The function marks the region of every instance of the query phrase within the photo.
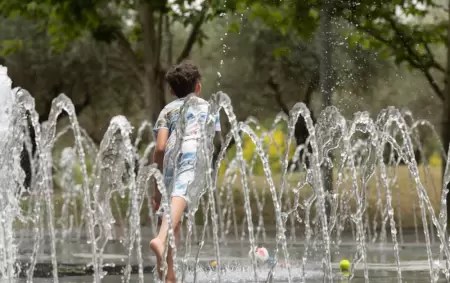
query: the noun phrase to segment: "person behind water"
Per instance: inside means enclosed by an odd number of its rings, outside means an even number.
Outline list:
[[[209,109],[209,103],[203,99],[199,97],[201,89],[201,77],[198,67],[188,61],[172,67],[166,74],[166,80],[170,88],[170,93],[178,98],[165,106],[161,112],[153,128],[156,135],[156,144],[152,161],[157,164],[159,170],[163,172],[164,183],[170,197],[168,202],[171,207],[171,221],[174,231],[176,246],[179,240],[180,223],[184,213],[191,203],[196,203],[204,189],[192,184],[195,178],[197,154],[201,129],[206,125]],[[158,209],[158,214],[163,217],[158,235],[150,241],[150,248],[155,253],[157,260],[157,270],[160,281],[162,278],[161,263],[168,233],[168,223],[160,205],[162,196],[160,191],[156,188],[153,203]],[[167,260],[167,269],[166,282],[176,282],[172,251],[169,245]],[[186,113],[183,136],[177,136],[176,128],[181,113]],[[195,107],[188,107],[187,111],[182,109],[187,98],[196,100]],[[213,117],[216,131],[221,131],[219,116]],[[175,148],[181,143],[181,151],[179,155]]]

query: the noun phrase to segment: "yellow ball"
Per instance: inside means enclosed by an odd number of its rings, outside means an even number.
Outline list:
[[[214,260],[210,262],[210,266],[213,268],[216,268],[217,264],[218,263]]]
[[[347,271],[349,271],[350,267],[350,262],[348,260],[344,259],[340,261],[340,268],[342,272]]]

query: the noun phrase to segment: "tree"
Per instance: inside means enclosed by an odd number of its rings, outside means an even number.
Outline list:
[[[337,22],[341,24],[345,22],[349,24],[347,34],[350,44],[358,45],[364,48],[374,50],[386,57],[393,58],[398,65],[406,63],[411,69],[419,70],[424,76],[437,97],[442,101],[443,108],[442,127],[442,140],[448,153],[450,142],[450,89],[447,83],[450,79],[450,54],[448,48],[450,41],[450,2],[447,6],[438,0],[419,0],[415,1],[401,0],[370,0],[354,0],[350,1],[333,1],[333,13]],[[319,19],[319,12],[323,7],[325,1],[310,0],[306,1],[285,1],[275,2],[267,0],[244,0],[245,5],[251,5],[253,15],[264,20],[267,25],[283,33],[292,31],[304,37],[312,36],[317,27]],[[444,47],[447,54],[447,67],[441,64],[436,51],[439,47]],[[450,215],[450,206],[447,206],[447,215]],[[450,195],[447,195],[447,203],[450,202]],[[445,167],[445,162],[443,162],[443,170]]]
[[[316,102],[320,100],[318,95],[319,89],[319,61],[320,55],[317,47],[318,43],[312,36],[304,37],[294,32],[281,32],[277,29],[265,26],[259,19],[249,20],[254,15],[250,11],[250,16],[246,14],[228,17],[228,22],[232,22],[230,29],[235,32],[228,32],[227,36],[216,46],[207,46],[197,59],[208,56],[214,56],[206,66],[213,66],[215,74],[219,60],[225,63],[220,69],[220,88],[230,94],[234,105],[234,109],[241,120],[250,115],[260,118],[262,122],[273,123],[271,117],[281,111],[288,115],[293,104],[302,100],[312,111],[312,119],[319,108]],[[331,36],[336,55],[334,59],[335,65],[340,67],[331,69],[332,81],[346,82],[332,85],[334,91],[349,92],[363,92],[368,93],[380,75],[385,73],[386,67],[372,51],[367,51],[357,46],[351,49],[344,45],[334,44],[340,40],[334,32]],[[302,144],[306,141],[308,134],[303,119],[299,119],[295,131],[296,144]],[[219,22],[212,31],[207,31],[211,38],[210,42],[214,45],[214,33],[218,33],[221,38],[227,29],[222,29]],[[204,83],[204,89],[210,88],[209,83]],[[246,45],[239,45],[245,37]]]
[[[28,1],[1,0],[0,5],[0,14],[9,17],[18,16],[38,22],[41,26],[51,36],[53,45],[55,51],[61,51],[74,42],[86,37],[91,37],[98,41],[107,43],[117,50],[121,57],[108,62],[111,68],[119,69],[123,74],[132,75],[134,81],[141,86],[143,104],[150,114],[151,119],[155,121],[160,111],[166,104],[164,93],[164,77],[167,69],[172,62],[171,27],[175,24],[183,24],[186,28],[190,26],[189,35],[175,60],[176,64],[188,58],[195,43],[203,41],[202,27],[204,23],[225,10],[233,7],[233,1],[228,1],[226,6],[219,1],[205,1],[198,6],[192,1],[177,0],[173,1],[161,0],[109,1],[105,0],[89,1],[50,0],[44,1]]]
[[[64,93],[73,101],[76,114],[94,141],[99,143],[103,135],[103,129],[107,129],[107,124],[113,115],[118,112],[125,115],[134,111],[133,107],[126,109],[118,109],[118,106],[131,105],[130,101],[134,101],[136,91],[130,78],[111,69],[107,70],[105,62],[114,55],[108,45],[83,39],[73,43],[62,52],[55,54],[47,51],[52,48],[49,37],[34,23],[20,18],[10,19],[0,18],[0,39],[2,52],[0,56],[0,64],[8,66],[8,74],[12,79],[14,86],[22,87],[30,92],[35,99],[40,122],[47,121],[52,102],[60,93]],[[31,175],[28,151],[24,149],[21,156],[22,167],[26,175],[25,186],[29,188]],[[90,116],[90,122],[95,115],[100,118],[95,121],[95,126],[89,127],[89,123],[83,122],[85,116]],[[34,130],[30,125],[29,132],[32,144],[31,155],[35,152],[34,135]],[[121,93],[113,92],[118,88],[122,89]],[[21,38],[20,42],[13,38]]]
[[[421,0],[413,2],[399,0],[390,2],[378,1],[365,7],[355,6],[350,9],[342,9],[341,17],[354,26],[359,32],[352,36],[354,41],[362,44],[367,48],[378,50],[386,55],[394,58],[397,64],[406,63],[410,68],[419,70],[427,80],[436,95],[442,102],[443,107],[442,128],[441,136],[446,153],[448,152],[450,143],[450,90],[448,86],[450,66],[450,55],[449,51],[450,35],[450,14],[442,14],[445,10],[450,11],[450,1],[447,8],[436,0]],[[436,49],[443,46],[447,51],[447,66],[441,65],[437,56]],[[443,187],[443,194],[446,194],[447,204],[450,200],[450,196]],[[446,215],[450,215],[450,206],[447,205]],[[444,159],[442,171],[444,173],[446,164]]]

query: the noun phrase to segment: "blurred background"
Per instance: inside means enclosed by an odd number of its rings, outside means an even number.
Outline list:
[[[232,144],[220,166],[214,194],[205,194],[196,213],[193,243],[197,243],[201,232],[219,246],[214,236],[220,231],[220,244],[233,233],[236,244],[232,250],[224,245],[225,254],[240,259],[247,258],[247,249],[239,246],[252,235],[255,224],[256,239],[265,241],[286,227],[289,242],[306,235],[304,257],[306,259],[309,242],[329,238],[323,225],[326,214],[335,221],[329,230],[333,245],[340,246],[341,239],[349,239],[343,250],[349,254],[358,250],[365,261],[366,252],[362,244],[387,240],[396,243],[398,226],[399,243],[427,243],[418,249],[402,250],[402,260],[423,260],[426,278],[419,282],[431,282],[427,275],[432,261],[443,256],[444,244],[438,249],[435,243],[447,242],[439,229],[450,229],[444,223],[450,211],[450,197],[443,188],[450,185],[442,182],[445,157],[450,145],[450,0],[0,0],[0,64],[6,66],[14,87],[20,86],[32,93],[41,124],[48,120],[54,99],[64,92],[72,101],[83,133],[83,146],[75,147],[71,131],[63,131],[70,124],[67,113],[58,117],[58,138],[50,158],[46,151],[54,140],[43,142],[37,151],[32,127],[23,127],[31,142],[14,136],[14,145],[23,143],[21,167],[26,170],[25,190],[11,193],[10,187],[21,187],[13,158],[2,155],[6,170],[1,183],[7,196],[0,204],[9,222],[0,225],[0,232],[10,237],[0,250],[15,249],[16,235],[21,237],[19,254],[39,259],[25,269],[31,279],[35,263],[43,260],[36,255],[41,248],[44,255],[52,255],[53,276],[57,276],[57,263],[78,258],[73,253],[91,249],[82,241],[84,227],[115,232],[113,241],[108,236],[101,240],[110,248],[100,253],[120,254],[125,246],[135,242],[122,242],[129,226],[130,232],[142,229],[145,241],[155,234],[158,220],[154,214],[147,182],[137,178],[130,168],[141,170],[141,178],[149,169],[145,161],[151,156],[152,131],[148,128],[138,137],[138,129],[145,122],[153,123],[165,105],[173,99],[164,80],[167,71],[173,65],[189,59],[199,65],[202,74],[202,96],[208,100],[215,92],[224,91],[231,99],[238,121],[260,121],[250,124],[269,156],[270,176],[266,176],[252,140],[243,134],[243,162]],[[395,127],[376,131],[393,139],[376,145],[361,125],[350,147],[343,143],[336,126],[339,117],[335,112],[323,112],[329,106],[335,107],[351,122],[355,113],[366,110],[374,121],[382,110],[390,106],[412,113],[413,119],[407,118],[406,135]],[[288,148],[288,126],[283,120],[268,134],[280,112],[288,115],[296,103],[302,102],[310,109],[321,153],[320,166],[309,166],[309,158],[294,160],[295,146],[302,146],[302,156],[307,156],[309,132],[302,118],[297,122],[293,131],[295,143]],[[123,137],[117,127],[110,130],[106,139],[103,138],[112,118],[123,114],[133,126],[132,144],[137,145],[136,151],[124,147]],[[385,247],[370,254],[369,262],[388,262],[392,268],[397,260]],[[293,172],[282,175],[282,161],[287,150]],[[15,253],[0,268],[14,273]],[[48,228],[52,250],[38,244],[46,239],[40,235]],[[220,116],[224,136],[231,131],[227,115]],[[302,247],[294,247],[293,258],[301,258]],[[375,149],[382,148],[385,160],[375,155]],[[206,253],[209,257],[217,252],[211,244]],[[95,231],[84,238],[97,242]],[[207,222],[209,213],[220,229]],[[412,125],[414,121],[426,120],[419,128]],[[132,166],[131,156],[136,153],[137,167]],[[414,151],[417,168],[408,154]],[[426,248],[432,246],[437,249],[433,256]],[[390,141],[398,139],[400,146],[395,148]],[[97,257],[89,254],[83,259],[89,261]],[[14,235],[12,228],[24,228]],[[63,228],[61,234],[55,234],[55,229]],[[103,148],[98,148],[103,139],[106,141]]]
[[[311,110],[315,119],[325,106],[334,104],[349,120],[356,111],[368,111],[374,119],[381,109],[391,106],[411,110],[415,118],[429,120],[440,135],[446,149],[450,139],[447,133],[450,93],[446,86],[447,67],[448,2],[441,0],[374,0],[323,1],[313,0],[298,1],[246,0],[168,0],[128,1],[81,0],[77,1],[59,0],[34,1],[2,0],[0,4],[0,63],[6,66],[15,86],[20,86],[28,90],[35,98],[41,122],[47,120],[53,99],[62,92],[70,97],[75,105],[80,124],[98,145],[111,119],[115,115],[125,115],[136,128],[145,120],[153,121],[163,107],[173,99],[168,92],[163,76],[170,66],[188,58],[200,66],[203,77],[203,96],[207,99],[212,93],[222,90],[232,98],[234,109],[239,120],[244,120],[250,116],[256,117],[264,126],[269,127],[278,112],[288,112],[296,102],[304,102]],[[421,135],[429,165],[440,167],[442,163],[438,143],[432,134],[427,132]],[[303,143],[307,135],[304,125],[298,125],[296,132],[297,143]],[[68,123],[63,116],[60,120],[61,127]]]
[[[391,106],[411,112],[415,120],[426,119],[432,126],[418,127],[419,135],[412,134],[414,151],[422,183],[426,191],[428,212],[424,212],[422,193],[414,183],[418,179],[399,157],[398,151],[383,144],[386,160],[371,167],[370,181],[364,181],[359,189],[368,203],[358,203],[352,194],[359,181],[337,159],[323,160],[323,186],[343,214],[335,228],[338,239],[345,226],[350,238],[355,239],[355,221],[350,216],[354,207],[364,207],[365,218],[358,221],[368,232],[368,241],[376,240],[380,229],[399,227],[400,242],[419,241],[423,231],[430,231],[433,242],[438,234],[431,224],[431,216],[450,209],[441,199],[443,170],[450,142],[450,50],[450,1],[437,0],[47,0],[0,0],[0,64],[6,66],[13,83],[29,91],[35,99],[40,122],[48,120],[53,100],[63,92],[72,100],[80,125],[98,148],[113,116],[124,115],[134,127],[132,141],[140,158],[139,170],[144,168],[148,145],[153,139],[152,131],[146,130],[140,142],[136,142],[139,127],[144,122],[154,122],[165,105],[173,99],[163,78],[170,66],[189,59],[199,65],[202,75],[202,96],[208,100],[214,92],[222,91],[229,95],[238,120],[257,119],[260,127],[252,126],[258,135],[268,132],[280,112],[287,115],[297,102],[302,102],[311,110],[312,120],[316,122],[327,106],[336,107],[348,121],[359,111],[367,111],[374,121],[382,109]],[[249,173],[248,184],[240,184],[241,167],[236,167],[236,150],[231,145],[222,165],[215,195],[221,235],[227,234],[232,221],[236,240],[247,232],[247,221],[258,221],[258,228],[276,227],[275,206],[262,163],[256,160],[255,146],[247,134],[243,137],[243,153]],[[101,190],[117,189],[110,184],[131,184],[121,150],[121,143],[115,140],[108,148],[113,154],[97,155],[96,149],[83,157],[90,177],[82,176],[83,163],[76,158],[73,135],[68,130],[53,147],[53,195],[56,226],[67,229],[68,217],[74,216],[76,226],[83,227],[83,209],[82,188],[89,192],[88,182],[96,180],[95,160],[100,155],[106,172],[109,166],[118,170],[109,172]],[[295,240],[296,228],[310,227],[296,218],[299,211],[308,216],[317,190],[302,168],[288,177],[281,174],[281,161],[286,150],[291,162],[295,146],[306,144],[309,133],[304,121],[300,119],[294,130],[295,145],[287,149],[288,128],[285,122],[278,124],[271,138],[262,138],[269,161],[275,189],[283,196],[282,211],[293,211],[287,223],[290,239]],[[126,227],[132,200],[119,195],[105,200],[116,220],[116,226]],[[52,207],[52,203],[30,189],[20,202],[32,219],[41,217],[35,211],[42,203]],[[25,187],[47,192],[47,184],[33,183],[30,158],[36,158],[34,146],[29,155],[24,146],[22,164],[26,174]],[[373,153],[368,135],[361,135],[358,169],[365,173],[372,161],[363,159]],[[142,225],[156,229],[151,203],[146,200],[140,220]],[[201,226],[209,214],[205,195],[195,223]],[[331,122],[316,126],[331,141],[335,132]],[[59,134],[70,122],[67,115],[60,115],[57,126]],[[226,115],[222,115],[221,122],[224,136],[231,130]],[[381,176],[379,164],[388,165],[387,176]],[[317,229],[321,230],[318,215],[311,215]],[[332,154],[336,157],[347,149],[337,148]],[[295,204],[294,192],[306,206]],[[253,215],[250,220],[245,219],[247,207]],[[400,133],[394,130],[392,137],[402,140]],[[249,187],[251,191],[248,201],[243,194]],[[425,252],[411,254],[425,258]],[[292,190],[283,190],[288,182]],[[304,186],[299,197],[299,186]]]

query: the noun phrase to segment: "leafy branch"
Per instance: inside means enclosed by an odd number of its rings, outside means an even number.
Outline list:
[[[344,15],[343,18],[353,25],[356,29],[371,37],[383,45],[372,43],[373,47],[380,49],[384,47],[389,48],[391,53],[395,56],[398,64],[404,61],[408,62],[411,66],[421,71],[438,97],[443,100],[444,98],[443,90],[439,85],[431,72],[433,68],[445,74],[445,69],[437,62],[427,42],[419,35],[429,31],[423,31],[417,30],[409,31],[409,27],[404,24],[400,24],[390,16],[385,17],[383,20],[391,27],[387,29],[385,25],[376,26],[371,22],[359,20],[354,16],[348,16]],[[421,54],[418,50],[422,50],[426,52]],[[391,32],[382,33],[387,30]]]

